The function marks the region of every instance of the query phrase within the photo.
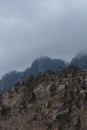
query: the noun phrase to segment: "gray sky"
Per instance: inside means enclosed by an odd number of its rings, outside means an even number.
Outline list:
[[[66,59],[68,62],[73,57],[80,51],[85,50],[86,52],[87,44],[87,0],[0,0],[0,75],[4,75],[3,74],[12,70],[22,70],[29,66],[34,59],[43,55],[52,57]]]

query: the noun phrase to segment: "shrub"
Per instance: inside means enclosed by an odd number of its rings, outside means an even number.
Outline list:
[[[9,106],[5,106],[3,105],[2,107],[1,114],[5,121],[6,120],[7,120],[9,116],[10,111],[10,107]]]
[[[81,126],[81,122],[79,117],[78,117],[76,125],[76,130],[80,130]]]
[[[54,85],[53,84],[50,88],[50,92],[51,96],[55,96],[56,92],[56,86]]]

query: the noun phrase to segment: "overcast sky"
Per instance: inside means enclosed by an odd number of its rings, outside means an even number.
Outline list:
[[[32,61],[36,58],[42,56],[49,56],[53,58],[60,58],[65,59],[68,61],[78,53],[79,51],[86,50],[87,46],[87,0],[0,0],[0,76],[7,72],[11,71],[12,70],[22,70],[31,65]]]

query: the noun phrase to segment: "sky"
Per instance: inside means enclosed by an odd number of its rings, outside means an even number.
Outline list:
[[[0,76],[10,71],[15,70],[21,71],[30,66],[33,60],[41,56],[48,56],[54,58],[65,59],[66,61],[70,61],[78,52],[82,51],[86,51],[87,45],[87,0],[0,0]]]

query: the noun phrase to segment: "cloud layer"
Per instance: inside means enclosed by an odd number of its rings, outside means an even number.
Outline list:
[[[18,70],[22,70],[28,66],[30,66],[31,62],[36,58],[40,56],[45,55],[53,57],[62,58],[68,60],[69,60],[76,54],[80,51],[82,50],[86,50],[87,46],[87,1],[85,0],[0,0],[0,75],[4,74],[4,73],[15,69]]]

